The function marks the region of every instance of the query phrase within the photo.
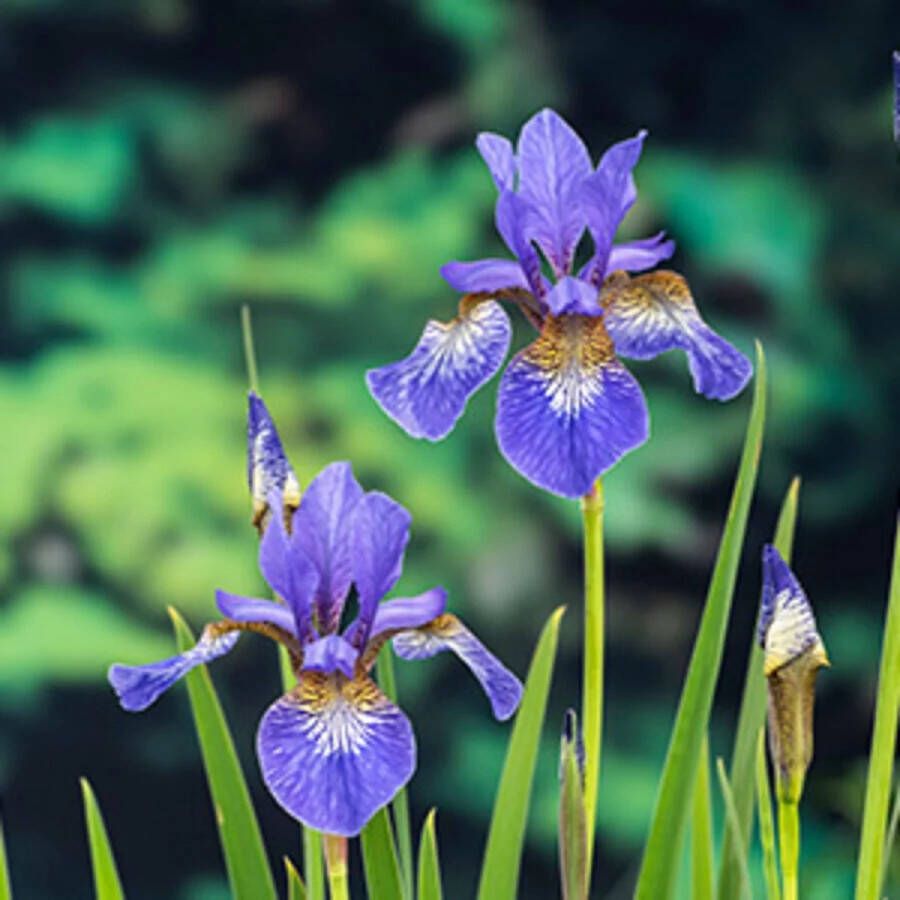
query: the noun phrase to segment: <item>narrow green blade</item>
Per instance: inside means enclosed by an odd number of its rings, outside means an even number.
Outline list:
[[[716,766],[719,783],[723,798],[726,816],[726,827],[739,836],[740,825],[738,819],[732,791],[727,776],[723,760],[718,757]],[[752,900],[748,865],[746,853],[741,851],[740,841],[738,844],[739,867],[740,871],[739,888],[737,896],[741,900]]]
[[[671,895],[676,884],[685,827],[689,815],[694,783],[704,737],[707,733],[712,702],[721,662],[728,621],[749,511],[756,481],[765,417],[766,375],[765,361],[761,346],[757,344],[756,373],[752,408],[729,510],[671,737],[637,885],[635,900],[663,900]]]
[[[571,708],[566,714],[561,742],[560,759],[560,795],[558,837],[560,870],[563,900],[585,900],[588,894],[588,850],[585,793],[585,780],[579,755],[579,733],[576,713]]]
[[[391,803],[400,866],[404,889],[404,896],[412,900],[413,894],[413,855],[409,805],[407,792],[404,787],[397,794]],[[397,692],[392,651],[389,643],[382,649],[377,662],[377,675],[379,684],[384,693],[392,702],[397,703]]]
[[[366,826],[361,835],[364,871],[369,900],[401,900],[404,896],[399,862],[388,810],[384,807],[376,813]]]
[[[883,866],[883,857],[889,803],[891,794],[898,719],[900,715],[900,520],[898,520],[880,671],[863,818],[856,886],[856,900],[878,900]]]
[[[287,900],[308,900],[307,891],[299,874],[289,857],[285,856],[284,861],[286,875],[287,889]]]
[[[730,778],[740,830],[738,834],[726,828],[724,833],[718,895],[719,900],[732,900],[736,893],[740,871],[739,861],[740,851],[747,852],[752,831],[755,785],[755,747],[758,733],[765,720],[767,690],[763,669],[763,651],[758,645],[755,632],[751,639],[743,691],[731,761]],[[798,508],[800,478],[794,477],[784,498],[773,538],[773,542],[787,563],[791,561]]]
[[[0,821],[0,900],[12,900],[11,882],[10,881],[2,821]]]
[[[715,891],[715,865],[711,799],[709,745],[708,737],[704,737],[694,788],[692,808],[691,829],[691,900],[711,900]]]
[[[274,882],[256,817],[225,716],[206,666],[199,666],[186,676],[191,706],[232,893],[235,900],[277,900]],[[189,627],[177,611],[170,607],[169,614],[172,619],[179,651],[183,652],[196,644]]]
[[[82,792],[84,811],[89,843],[96,900],[125,900],[112,850],[99,806],[89,783],[85,777],[80,780]]]
[[[442,900],[443,896],[441,880],[438,846],[436,834],[436,812],[433,808],[428,814],[422,829],[419,846],[417,885],[417,900]]]
[[[302,830],[304,865],[304,872],[309,900],[325,900],[325,880],[322,844],[322,837],[320,833],[304,826]]]
[[[515,720],[495,801],[478,891],[478,900],[514,900],[517,890],[521,857],[535,767],[555,659],[559,627],[564,608],[560,607],[551,615],[542,632],[531,661],[521,704]]]
[[[897,839],[898,829],[900,829],[900,782],[894,791],[894,801],[885,843],[883,869],[881,877],[881,883],[880,896],[887,896],[888,881],[890,874],[890,866],[893,849]]]
[[[767,900],[781,900],[780,882],[778,872],[774,819],[771,802],[771,790],[766,760],[765,741],[765,728],[760,728],[757,741],[756,766],[757,805],[759,812],[759,823],[760,839],[763,855],[764,878],[766,886]]]

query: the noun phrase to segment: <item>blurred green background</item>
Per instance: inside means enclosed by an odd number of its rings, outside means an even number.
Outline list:
[[[0,423],[0,788],[14,882],[21,899],[88,898],[90,880],[76,776],[89,775],[104,807],[131,899],[220,900],[228,895],[185,695],[178,689],[142,717],[121,713],[104,679],[110,661],[142,662],[170,652],[165,604],[176,604],[198,628],[213,612],[213,589],[260,590],[244,473],[244,380],[238,307],[253,306],[263,390],[303,482],[330,459],[351,458],[365,486],[387,490],[414,512],[414,536],[401,589],[409,593],[441,580],[451,589],[451,605],[522,675],[542,621],[557,603],[569,604],[529,834],[522,897],[554,897],[557,723],[578,697],[580,581],[577,505],[539,494],[504,465],[492,441],[493,386],[476,397],[453,436],[437,447],[411,441],[380,413],[364,390],[363,370],[408,353],[428,316],[451,317],[456,299],[437,276],[441,262],[502,252],[492,228],[493,187],[471,143],[480,128],[512,134],[529,114],[549,103],[570,118],[595,153],[644,126],[652,132],[637,174],[641,197],[625,228],[640,236],[665,226],[679,243],[676,259],[710,322],[748,352],[759,336],[771,360],[771,411],[762,469],[714,719],[713,752],[727,757],[759,590],[758,553],[792,473],[804,477],[795,564],[814,602],[834,667],[820,678],[816,756],[805,800],[803,896],[823,900],[850,896],[894,515],[900,442],[899,169],[891,138],[890,43],[900,38],[900,6],[895,2],[791,4],[729,0],[605,4],[463,0],[375,3],[310,0],[5,0],[0,7]],[[608,477],[610,647],[598,886],[610,898],[628,897],[730,487],[749,397],[721,407],[693,395],[681,357],[632,365],[648,391],[655,436]],[[437,804],[449,898],[471,896],[508,728],[494,723],[475,684],[452,658],[399,666],[403,700],[418,730],[421,766],[410,789],[416,823]],[[272,647],[249,639],[215,668],[274,859],[298,852],[297,831],[260,787],[252,747],[257,719],[278,688]]]

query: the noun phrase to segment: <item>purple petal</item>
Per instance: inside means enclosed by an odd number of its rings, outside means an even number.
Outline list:
[[[268,508],[268,499],[272,493],[282,494],[284,505],[294,508],[300,503],[300,485],[284,451],[278,432],[264,402],[255,392],[251,391],[248,396],[247,434],[248,438],[248,482],[254,504],[254,519],[261,522]]]
[[[774,545],[765,545],[762,556],[763,584],[757,635],[760,645],[765,648],[765,668],[767,674],[821,643],[811,605],[799,582]]]
[[[635,359],[649,359],[669,350],[680,349],[687,353],[695,390],[709,398],[727,400],[737,395],[745,386],[752,374],[752,365],[746,356],[710,329],[700,316],[685,279],[673,272],[658,271],[633,279],[612,275],[611,285],[603,290],[604,322],[619,355]]]
[[[440,274],[453,289],[463,293],[493,292],[511,288],[531,289],[525,274],[518,262],[502,259],[483,259],[477,261],[467,262],[452,261],[440,267]]]
[[[303,669],[331,674],[339,670],[348,678],[353,678],[358,653],[356,649],[341,636],[333,633],[304,646]]]
[[[538,297],[542,297],[546,290],[546,282],[541,272],[540,258],[531,241],[535,213],[529,202],[511,191],[502,190],[498,198],[495,210],[495,223],[497,230],[510,250],[517,259],[531,291]]]
[[[624,270],[630,272],[639,272],[653,268],[660,262],[670,258],[675,253],[675,241],[665,239],[665,232],[661,231],[651,238],[621,243],[612,247],[606,266],[606,271],[602,273],[604,277],[611,272],[617,270]]]
[[[260,542],[259,551],[259,564],[262,574],[273,591],[283,599],[293,614],[295,622],[294,634],[304,641],[311,629],[311,603],[320,580],[319,574],[311,562],[287,533],[282,518],[278,515],[267,527]]]
[[[223,633],[214,626],[207,626],[195,647],[179,655],[157,662],[140,666],[112,665],[108,672],[108,680],[119,698],[121,706],[128,711],[136,712],[146,709],[163,693],[177,681],[197,666],[211,661],[229,652],[239,639],[239,631],[230,631]]]
[[[354,632],[354,641],[358,647],[365,646],[379,601],[391,590],[401,575],[405,549],[409,539],[411,516],[402,506],[383,493],[370,491],[355,507],[350,524],[351,535],[353,578],[359,597],[358,623]]]
[[[315,600],[320,631],[329,632],[336,630],[352,578],[348,523],[353,509],[363,496],[363,491],[354,477],[350,463],[338,462],[327,466],[309,485],[293,518],[292,541],[312,563],[319,577]]]
[[[535,485],[562,496],[577,498],[587,493],[598,476],[610,468],[622,456],[645,441],[648,435],[648,411],[639,384],[615,357],[612,344],[603,327],[603,317],[568,316],[548,319],[539,339],[516,356],[502,377],[498,399],[496,433],[501,452],[516,470]]]
[[[482,132],[476,138],[476,146],[490,172],[498,191],[504,189],[513,190],[516,171],[516,165],[512,146],[509,140],[499,135],[488,132]]]
[[[403,629],[417,628],[431,621],[444,613],[446,607],[447,593],[443,587],[435,587],[419,595],[412,597],[396,598],[379,604],[372,623],[370,632],[372,639],[385,632]]]
[[[501,721],[510,717],[518,707],[522,693],[522,684],[454,615],[442,615],[434,621],[423,627],[401,633],[393,639],[393,648],[401,658],[411,660],[424,659],[446,650],[452,651],[469,667],[489,698],[494,716]]]
[[[278,803],[306,826],[327,833],[351,837],[357,835],[378,809],[387,804],[412,776],[417,759],[412,728],[404,713],[389,701],[368,678],[349,681],[338,675],[329,676],[304,672],[296,689],[280,698],[265,713],[258,732],[257,748],[263,779]]]
[[[544,299],[545,303],[551,314],[558,316],[564,313],[592,316],[600,316],[602,312],[599,301],[599,289],[594,285],[567,275],[557,283]]]
[[[583,180],[580,195],[582,208],[595,245],[595,251],[590,266],[589,278],[599,281],[606,271],[615,233],[628,210],[636,198],[632,172],[639,159],[646,133],[642,131],[635,137],[615,144],[606,151],[595,173]]]
[[[508,351],[511,334],[509,319],[500,305],[492,300],[466,306],[461,302],[459,316],[448,324],[430,320],[412,354],[402,360],[368,372],[366,378],[370,392],[385,412],[411,436],[436,441],[448,434],[464,411],[468,398],[498,371]]]
[[[217,589],[216,594],[217,606],[225,618],[239,622],[262,622],[269,623],[297,637],[295,618],[291,609],[282,604],[263,599],[249,598],[223,591]]]
[[[554,110],[546,109],[533,116],[522,128],[517,149],[520,178],[519,193],[531,202],[535,213],[530,234],[541,247],[558,277],[569,271],[575,246],[584,231],[585,219],[578,199],[582,181],[592,173],[592,164],[587,150],[576,132]]]

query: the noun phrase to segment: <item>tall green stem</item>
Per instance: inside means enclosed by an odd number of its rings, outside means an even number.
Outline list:
[[[349,900],[347,860],[347,838],[335,835],[325,834],[322,836],[329,888],[330,900]]]
[[[778,817],[780,856],[783,880],[783,887],[782,896],[783,900],[798,900],[798,873],[800,840],[799,835],[799,807],[796,801],[779,797],[778,802]]]
[[[583,526],[585,604],[582,697],[582,721],[585,758],[585,815],[587,842],[587,875],[588,893],[592,866],[602,737],[604,663],[604,571],[603,528],[604,500],[602,480],[598,479],[591,491],[582,500]]]

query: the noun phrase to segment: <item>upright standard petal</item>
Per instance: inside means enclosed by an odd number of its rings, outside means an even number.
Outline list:
[[[233,621],[245,623],[250,622],[259,622],[271,624],[297,638],[297,626],[293,612],[285,605],[264,599],[250,598],[220,590],[216,590],[216,603],[224,617]]]
[[[537,241],[558,277],[569,272],[575,248],[585,228],[584,214],[578,201],[582,181],[593,172],[591,159],[585,146],[575,131],[554,110],[544,109],[529,120],[522,128],[517,147],[517,156],[520,178],[519,193],[531,203],[534,213],[530,235]]]
[[[811,605],[799,582],[774,545],[765,545],[763,552],[763,585],[757,634],[760,645],[765,649],[764,670],[767,676],[809,651],[819,658],[820,665],[827,665],[827,656],[817,628]]]
[[[476,139],[476,146],[488,168],[498,190],[513,190],[515,186],[516,164],[512,145],[508,139],[494,133],[484,132],[478,135]]]
[[[269,790],[284,809],[307,826],[322,832],[352,837],[358,834],[377,810],[389,802],[413,775],[416,759],[415,743],[411,725],[403,712],[389,701],[368,678],[349,680],[342,676],[304,672],[296,689],[275,702],[264,715],[258,732],[257,749],[263,777]]]
[[[369,391],[385,412],[411,436],[436,441],[448,435],[464,410],[469,397],[498,371],[508,351],[511,335],[509,319],[500,305],[494,301],[480,302],[464,297],[460,303],[458,316],[448,324],[430,320],[413,352],[403,360],[368,372],[366,378]]]
[[[532,243],[534,232],[535,212],[530,202],[521,196],[508,190],[502,190],[499,195],[495,209],[495,224],[498,232],[518,261],[532,293],[540,299],[547,291],[547,283],[541,271],[541,264],[539,256]]]
[[[363,491],[354,476],[350,464],[346,462],[337,462],[326,467],[310,484],[293,519],[292,542],[312,563],[318,575],[318,584],[315,595],[315,604],[320,633],[336,631],[352,578],[351,551],[349,544],[349,522],[352,511],[363,496]]]
[[[148,708],[160,695],[191,670],[202,664],[207,663],[229,652],[238,640],[239,632],[225,629],[225,625],[209,625],[205,629],[198,643],[191,649],[181,654],[158,662],[140,666],[112,665],[108,672],[108,680],[119,698],[121,706],[128,711],[137,712]]]
[[[649,426],[646,404],[638,383],[615,357],[612,343],[603,326],[603,317],[568,316],[547,318],[539,339],[518,354],[503,375],[498,398],[496,432],[501,452],[515,469],[537,486],[563,496],[577,498],[587,493],[597,478],[625,454],[647,440]]]
[[[614,272],[604,283],[601,295],[605,324],[619,355],[636,359],[649,359],[671,349],[682,349],[687,355],[695,390],[707,397],[724,401],[733,398],[744,388],[752,374],[752,365],[746,356],[710,329],[700,316],[685,279],[675,272],[659,271],[631,279],[625,272]]]
[[[312,630],[311,604],[321,577],[312,562],[297,546],[292,535],[288,535],[284,522],[279,518],[266,528],[259,545],[259,564],[261,572],[272,590],[284,600],[293,615],[295,624],[294,633],[303,642]]]
[[[394,587],[402,572],[403,558],[408,541],[411,517],[407,510],[391,498],[381,492],[369,492],[355,507],[350,524],[351,535],[353,579],[358,593],[359,603],[358,623],[354,635],[354,644],[360,648],[366,644],[379,601]]]
[[[248,446],[248,482],[253,502],[253,521],[258,526],[263,525],[269,506],[269,497],[274,493],[280,493],[285,509],[296,509],[300,500],[300,485],[285,453],[275,425],[264,402],[255,392],[251,391],[248,396],[248,417],[247,424]]]
[[[635,137],[615,144],[606,151],[595,173],[583,180],[580,195],[581,206],[595,245],[595,251],[588,268],[587,277],[598,285],[605,273],[615,234],[621,222],[635,200],[637,195],[633,180],[632,171],[639,160],[646,132],[641,130]]]
[[[508,719],[518,707],[522,693],[522,684],[454,615],[444,614],[420,628],[402,632],[393,639],[393,646],[399,657],[410,660],[426,659],[446,650],[453,652],[465,663],[479,682],[489,699],[495,718],[502,721]]]

